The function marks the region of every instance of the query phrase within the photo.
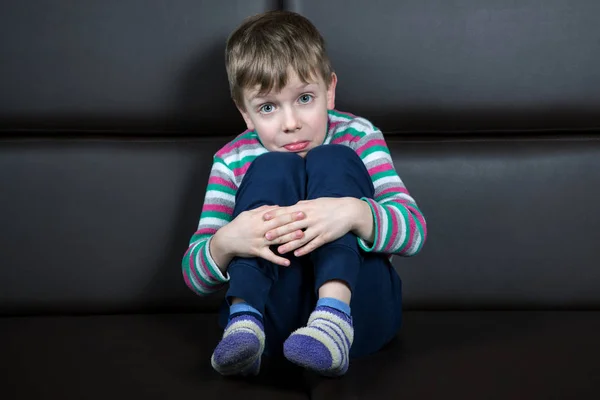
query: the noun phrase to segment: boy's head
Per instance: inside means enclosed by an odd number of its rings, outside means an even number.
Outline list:
[[[326,53],[324,40],[314,25],[304,17],[295,13],[283,11],[272,11],[248,18],[229,36],[226,48],[226,66],[232,98],[240,111],[249,129],[256,130],[264,146],[271,151],[292,151],[304,156],[312,147],[322,144],[327,128],[327,110],[334,108],[335,90],[337,80]]]

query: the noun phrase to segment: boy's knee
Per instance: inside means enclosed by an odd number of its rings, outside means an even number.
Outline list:
[[[285,170],[296,170],[299,168],[304,168],[304,160],[298,155],[294,153],[278,152],[269,152],[259,156],[253,161],[252,166],[255,169],[261,169],[265,171],[274,172]]]
[[[307,165],[317,162],[335,163],[339,160],[347,158],[356,158],[358,157],[354,150],[347,146],[336,144],[331,144],[325,145],[318,146],[307,153],[306,157],[306,161]]]
[[[317,175],[324,173],[334,179],[335,176],[353,174],[357,168],[364,169],[362,161],[353,149],[347,146],[334,144],[319,146],[311,150],[306,156],[306,166],[307,176],[311,177]]]

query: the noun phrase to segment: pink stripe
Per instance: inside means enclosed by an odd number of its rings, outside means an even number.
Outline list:
[[[200,285],[207,288],[208,289],[210,289],[210,286],[207,286],[202,280],[194,267],[195,264],[193,258],[193,253],[194,252],[190,253],[190,270],[193,272],[194,276]],[[211,279],[212,275],[208,270],[207,266],[205,264],[201,253],[200,262],[198,268],[202,268],[202,269],[205,273],[205,274],[208,278],[206,279]],[[199,246],[201,247],[197,251],[202,252],[204,244]]]
[[[233,143],[230,143],[224,146],[216,155],[221,156],[241,147],[244,145],[257,143],[257,141],[254,137],[250,139],[240,139],[236,141],[236,139],[234,139]],[[237,136],[241,137],[251,131],[247,130]]]
[[[212,228],[202,228],[197,231],[196,231],[194,235],[211,235],[216,233],[216,229]]]
[[[396,214],[393,209],[393,207],[389,207],[390,215],[391,213],[392,232],[391,236],[388,241],[388,246],[386,246],[386,251],[391,253],[393,244],[397,237],[399,232],[399,225],[398,220]]]
[[[203,211],[211,211],[225,213],[229,215],[233,214],[233,208],[222,205],[216,204],[205,204],[203,208]]]
[[[386,161],[386,163],[379,165],[368,170],[369,174],[372,176],[378,173],[391,170],[392,168],[392,166],[388,163]]]
[[[214,176],[213,176],[209,178],[208,184],[216,184],[224,186],[235,190],[236,186],[231,182],[224,179],[220,177]]]
[[[198,251],[202,252],[200,254],[200,258],[203,266],[203,270],[205,271],[207,276],[209,277],[208,279],[216,280],[216,278],[209,269],[208,265],[208,261],[205,257],[204,252],[204,247]]]
[[[406,188],[400,187],[392,187],[382,191],[379,195],[381,197],[389,193],[394,193],[409,194]]]
[[[425,220],[422,214],[416,209],[410,206],[407,206],[408,210],[416,216],[421,225],[423,231],[423,235],[422,239],[423,243],[426,240],[427,236],[427,229]]]
[[[337,122],[330,122],[329,125],[329,129],[328,129],[330,132],[342,122],[339,121],[335,121]]]
[[[373,139],[375,140],[371,140],[357,150],[357,154],[360,156],[363,152],[369,148],[373,147],[377,145],[383,146],[385,147],[386,145],[385,140],[381,139]]]
[[[407,211],[408,219],[407,224],[409,227],[407,234],[409,237],[407,242],[405,246],[401,249],[400,248],[400,252],[404,252],[405,250],[410,249],[412,245],[415,240],[416,224],[413,217],[412,213],[408,209]]]
[[[194,266],[193,253],[194,252],[190,250],[194,247],[192,246],[188,249],[189,257],[189,269],[191,273],[195,278],[199,286],[204,288],[207,290],[205,291],[210,291],[211,288],[205,284],[204,283],[199,277]],[[194,286],[188,276],[184,273],[184,278],[185,282],[192,290],[196,290]]]
[[[245,174],[249,168],[251,163],[249,162],[244,165],[244,166],[237,168],[236,168],[233,170],[234,174],[235,177]]]
[[[348,134],[344,134],[344,135],[338,138],[334,139],[331,143],[334,144],[338,144],[344,142],[355,142],[359,140],[360,140],[360,136],[356,135]]]

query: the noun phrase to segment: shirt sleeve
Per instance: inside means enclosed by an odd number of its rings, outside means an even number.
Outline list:
[[[426,221],[414,198],[410,194],[394,167],[392,158],[382,133],[378,129],[366,130],[364,135],[356,144],[356,151],[366,166],[373,183],[375,191],[374,198],[361,198],[369,204],[373,215],[375,234],[373,244],[358,237],[360,247],[366,252],[378,252],[403,256],[413,256],[420,251],[426,239],[427,232]]]
[[[217,230],[232,220],[236,192],[237,188],[233,180],[233,173],[221,158],[214,156],[198,228],[190,239],[189,246],[182,259],[182,272],[185,283],[192,291],[201,296],[213,293],[221,289],[229,280],[229,274],[224,275],[210,254],[210,243]]]

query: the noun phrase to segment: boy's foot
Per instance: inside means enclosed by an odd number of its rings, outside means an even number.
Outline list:
[[[239,315],[232,315],[223,335],[222,339],[215,349],[212,356],[211,363],[214,369],[222,375],[240,375],[245,376],[256,375],[259,373],[262,354],[265,346],[265,337],[263,324],[257,316],[246,313]]]
[[[340,376],[346,373],[349,365],[349,354],[354,335],[351,317],[339,310],[325,306],[317,306],[309,318],[308,325],[295,331],[284,343],[284,355],[291,362],[326,376]]]

